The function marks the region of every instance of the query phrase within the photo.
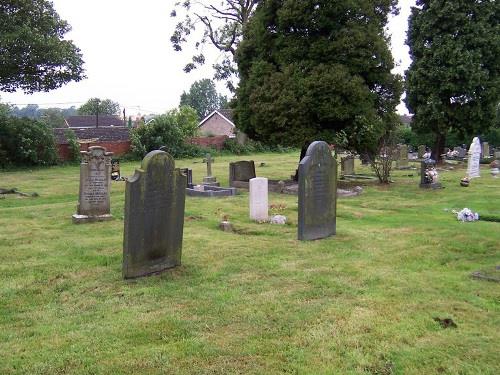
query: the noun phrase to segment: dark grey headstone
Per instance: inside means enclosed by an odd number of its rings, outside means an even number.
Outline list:
[[[123,278],[133,278],[159,272],[180,265],[183,233],[185,200],[187,178],[175,166],[173,158],[165,152],[157,150],[148,153],[142,161],[141,168],[136,170],[134,175],[126,182],[125,199],[123,269]]]
[[[428,174],[427,175],[428,170],[431,170],[435,168],[435,161],[432,159],[427,159],[422,161],[421,162],[421,166],[420,177],[421,175],[420,187],[423,188],[438,189],[442,187],[440,182],[430,180]]]
[[[299,165],[298,224],[298,240],[313,240],[328,237],[336,233],[336,184],[337,164],[331,153],[327,143],[322,141],[314,141],[309,147],[305,156]]]
[[[111,160],[112,152],[107,152],[104,147],[94,146],[85,151],[81,151],[80,178],[79,199],[77,209],[77,213],[72,216],[73,223],[82,223],[96,221],[103,221],[112,219],[110,212],[110,195],[111,173]]]
[[[247,182],[251,179],[256,177],[254,161],[241,161],[237,162],[233,162],[229,164],[229,185],[233,187],[239,187],[234,184],[235,181]]]

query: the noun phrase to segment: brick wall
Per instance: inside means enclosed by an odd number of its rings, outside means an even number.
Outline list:
[[[219,135],[221,136],[207,137],[198,137],[189,139],[189,143],[198,145],[202,147],[212,147],[218,149],[216,150],[221,150],[223,146],[225,141],[228,137],[229,136],[223,135]]]
[[[80,145],[80,151],[87,151],[89,147],[94,146],[98,146],[105,147],[108,152],[113,152],[113,156],[119,156],[125,154],[129,152],[131,147],[131,141],[118,141],[116,142],[102,142],[88,143],[84,143]],[[58,144],[58,152],[60,159],[64,161],[70,159],[70,153],[69,148],[67,144]]]

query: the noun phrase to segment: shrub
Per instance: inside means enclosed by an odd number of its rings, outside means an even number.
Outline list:
[[[26,118],[18,118],[6,116],[0,116],[0,165],[5,166],[11,165],[20,166],[24,165],[28,166],[35,165],[52,165],[57,163],[58,159],[54,137],[52,129],[40,121]]]
[[[171,111],[156,117],[146,125],[142,125],[131,131],[131,138],[132,150],[134,154],[141,158],[147,153],[151,151],[162,147],[175,158],[181,157],[198,156],[203,155],[203,151],[197,146],[186,143],[186,139],[197,135],[197,118],[196,111],[189,107],[183,107]]]

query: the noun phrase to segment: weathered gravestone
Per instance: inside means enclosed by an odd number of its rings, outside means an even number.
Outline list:
[[[426,151],[426,146],[424,145],[419,145],[418,148],[418,159],[422,159]]]
[[[313,240],[327,237],[336,234],[336,184],[337,164],[331,153],[327,143],[322,141],[314,141],[309,147],[305,156],[299,165],[298,221],[298,240]]]
[[[79,199],[77,207],[77,213],[72,216],[73,223],[81,223],[97,221],[103,221],[112,219],[110,212],[110,194],[111,172],[111,160],[112,152],[106,152],[105,148],[98,146],[94,146],[85,151],[81,152],[80,176]]]
[[[490,148],[488,142],[483,142],[482,145],[482,157],[485,158],[489,158],[490,156]]]
[[[349,175],[354,175],[354,157],[352,156],[347,156],[345,157],[341,157],[341,174],[342,176]]]
[[[462,159],[466,157],[467,151],[467,150],[459,146],[458,147],[454,147],[454,151],[458,152],[457,153],[457,158]]]
[[[268,216],[268,179],[261,177],[257,177],[249,180],[249,203],[250,219],[257,221],[267,221],[269,217]]]
[[[396,164],[397,168],[401,169],[405,169],[409,167],[408,162],[408,146],[403,144],[398,147],[398,158],[396,162]]]
[[[249,180],[256,177],[255,166],[254,161],[241,161],[237,162],[233,162],[229,164],[229,186],[239,188],[248,188]]]
[[[136,170],[134,175],[126,182],[125,199],[123,262],[123,278],[133,278],[155,273],[180,265],[181,261],[185,200],[187,177],[181,173],[179,169],[175,169],[174,160],[169,154],[163,151],[156,150],[147,154],[142,161],[141,168]]]
[[[421,162],[421,168],[420,173],[421,177],[420,186],[421,188],[438,189],[442,187],[439,181],[439,176],[437,171],[435,167],[435,160],[431,159],[427,159],[422,161]]]

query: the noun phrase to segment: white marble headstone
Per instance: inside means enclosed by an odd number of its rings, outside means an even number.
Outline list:
[[[250,219],[257,221],[268,221],[268,179],[261,177],[257,177],[249,180],[249,197]]]

